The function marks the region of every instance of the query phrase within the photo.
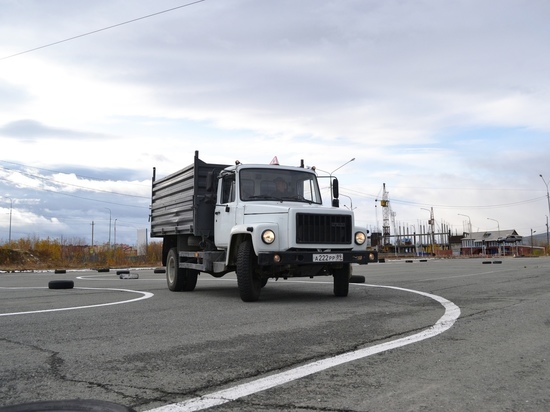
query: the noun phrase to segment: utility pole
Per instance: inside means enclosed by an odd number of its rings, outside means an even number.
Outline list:
[[[112,220],[111,219],[112,215],[111,213],[111,209],[105,207],[109,212],[109,228],[108,243],[109,249],[111,246],[111,224]]]
[[[92,249],[93,251],[94,245],[94,221],[91,222],[92,232],[92,236],[91,240],[92,239],[91,243]]]
[[[10,198],[10,206],[9,231],[9,236],[8,243],[11,244],[12,225],[12,215],[13,203],[13,199]]]
[[[540,176],[544,183],[546,187],[547,191],[547,198],[549,214],[550,214],[550,201],[549,184],[550,182],[546,182],[546,181],[541,173],[539,176]],[[546,222],[547,230],[547,247],[549,247],[550,245],[550,238],[548,224],[548,216],[546,216],[547,218],[547,224]]]

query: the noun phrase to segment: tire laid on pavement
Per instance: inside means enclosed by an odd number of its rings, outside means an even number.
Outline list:
[[[72,289],[74,286],[74,281],[70,280],[53,280],[48,283],[48,288],[51,289]]]
[[[71,399],[67,400],[43,401],[0,407],[0,412],[43,412],[47,411],[52,412],[60,412],[64,411],[69,412],[135,412],[135,410],[124,405],[119,404],[107,401],[90,399]]]
[[[153,272],[156,273],[165,273],[166,271],[166,269],[164,268],[155,268]]]
[[[361,275],[352,275],[349,280],[350,283],[365,283],[365,276]]]
[[[54,272],[56,274],[65,274],[66,272],[66,270],[64,269],[55,269]]]

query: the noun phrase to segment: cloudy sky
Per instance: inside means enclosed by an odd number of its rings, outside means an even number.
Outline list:
[[[546,232],[547,188],[550,178],[550,2],[543,0],[410,0],[208,0],[192,2],[177,0],[0,0],[0,243],[8,241],[11,211],[11,239],[32,236],[83,240],[90,243],[93,229],[95,243],[114,241],[116,224],[117,242],[136,243],[136,230],[147,228],[152,168],[162,177],[192,162],[195,149],[207,163],[268,163],[275,155],[283,165],[305,163],[329,172],[356,158],[334,173],[340,180],[343,207],[354,208],[357,222],[373,230],[382,225],[381,190],[385,182],[397,226],[419,231],[433,211],[437,226],[462,234],[470,220],[474,231],[515,229],[522,235]]]

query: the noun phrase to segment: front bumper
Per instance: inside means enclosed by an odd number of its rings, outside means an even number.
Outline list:
[[[336,251],[329,252],[309,251],[293,251],[271,252],[260,252],[258,255],[258,265],[263,266],[306,265],[319,265],[336,264],[349,263],[364,264],[373,263],[378,261],[378,253],[375,251]],[[338,254],[342,255],[342,259],[337,261],[314,261],[314,255],[320,254],[329,255]]]

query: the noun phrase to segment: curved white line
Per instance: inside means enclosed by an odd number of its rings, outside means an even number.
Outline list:
[[[299,379],[304,377],[342,364],[363,358],[382,352],[404,346],[433,337],[451,328],[460,315],[460,308],[449,300],[439,296],[419,291],[397,287],[365,284],[356,285],[377,288],[385,288],[414,293],[436,300],[445,308],[445,313],[434,325],[416,334],[370,347],[357,350],[314,362],[272,375],[202,396],[152,409],[146,412],[183,412],[198,411],[222,404]]]
[[[9,316],[31,314],[53,312],[73,310],[84,309],[122,304],[134,302],[153,297],[154,293],[131,290],[124,289],[106,288],[92,288],[78,287],[73,289],[96,290],[104,290],[117,291],[141,294],[144,295],[140,297],[128,300],[93,305],[89,305],[73,307],[64,308],[48,309],[32,311],[20,312],[8,313],[0,314],[0,317]],[[4,287],[0,287],[0,289],[29,289],[27,288],[16,287],[12,288]]]

